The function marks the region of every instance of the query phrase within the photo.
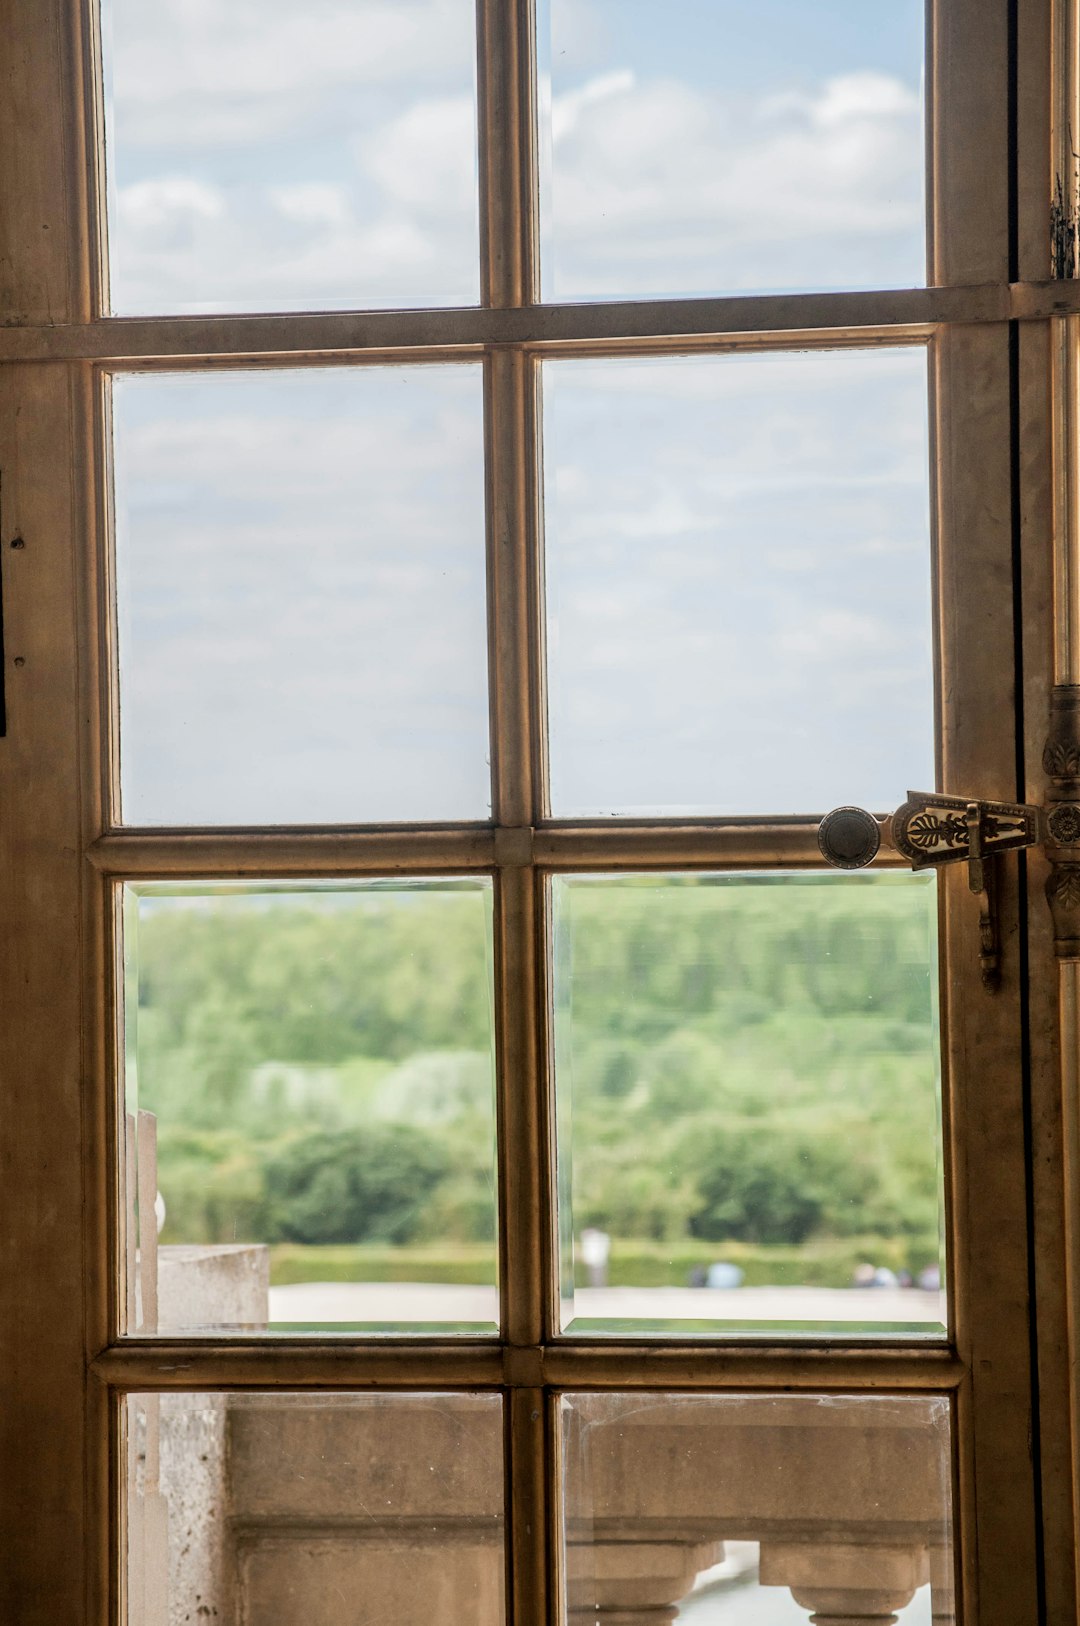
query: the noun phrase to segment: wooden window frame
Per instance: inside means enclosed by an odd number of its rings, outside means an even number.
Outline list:
[[[552,1107],[546,1025],[546,876],[553,871],[819,866],[813,820],[561,821],[546,815],[536,370],[545,356],[707,352],[924,341],[932,353],[943,788],[1005,799],[1042,796],[1041,742],[1052,683],[1080,679],[1075,431],[1080,283],[1048,282],[1048,188],[1055,163],[1070,175],[1077,50],[1074,0],[932,0],[927,18],[933,286],[907,291],[541,305],[538,301],[532,28],[530,0],[478,0],[482,305],[474,309],[121,319],[106,316],[99,57],[91,0],[21,0],[0,41],[0,150],[7,155],[0,224],[4,308],[0,337],[0,550],[9,724],[0,746],[0,919],[3,1220],[0,1265],[1,1617],[26,1626],[121,1619],[120,1402],[125,1392],[161,1389],[498,1390],[506,1397],[508,1594],[512,1626],[542,1626],[558,1613],[555,1399],[565,1389],[947,1393],[954,1407],[960,1620],[969,1626],[1075,1623],[1080,1320],[1077,966],[1056,964],[1038,851],[1008,869],[1002,897],[1006,958],[1002,990],[989,996],[978,979],[977,927],[959,874],[944,885],[946,1116],[952,1323],[948,1344],[557,1338]],[[403,874],[494,876],[503,1334],[498,1339],[122,1338],[115,883],[120,879]],[[244,831],[132,830],[112,825],[116,725],[106,464],[108,372],[156,367],[465,360],[484,363],[493,820],[465,826]]]

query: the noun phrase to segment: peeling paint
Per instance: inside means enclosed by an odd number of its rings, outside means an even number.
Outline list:
[[[1051,277],[1055,280],[1074,280],[1080,273],[1080,172],[1074,170],[1068,190],[1059,172],[1055,178],[1055,186],[1050,207]],[[1073,149],[1070,131],[1070,148],[1074,159],[1080,159],[1080,154]]]

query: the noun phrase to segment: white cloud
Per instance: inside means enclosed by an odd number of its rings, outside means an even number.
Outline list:
[[[169,0],[106,0],[103,22],[115,120],[124,142],[166,144],[181,150],[232,142],[252,142],[294,127],[313,115],[328,96],[394,86],[414,94],[424,86],[471,77],[474,53],[473,8],[469,0],[310,0],[301,8],[285,0]]]
[[[268,188],[268,195],[275,209],[286,218],[304,225],[338,227],[348,224],[352,217],[352,207],[348,192],[343,186],[326,182],[309,182]]]
[[[566,815],[638,811],[818,812],[845,799],[885,807],[896,783],[921,781],[932,768],[932,729],[925,360],[918,352],[874,351],[551,364],[545,369],[545,461],[552,791],[557,811]]]
[[[550,126],[552,142],[556,144],[574,130],[584,109],[597,102],[635,89],[636,77],[632,70],[620,69],[602,74],[588,81],[577,90],[565,93],[552,103],[550,93],[550,81],[546,86],[546,99],[550,107]]]
[[[476,191],[475,108],[469,96],[419,102],[355,144],[359,163],[395,205],[417,208],[427,214],[468,215]]]
[[[116,207],[109,223],[113,308],[120,314],[475,303],[479,290],[474,93],[475,19],[473,0],[312,0],[300,9],[290,0],[108,0],[105,9],[109,176]]]
[[[128,817],[133,821],[264,822],[483,816],[487,810],[484,541],[479,369],[471,365],[401,374],[401,369],[300,371],[121,381],[115,396],[123,777]]]
[[[163,227],[172,226],[179,220],[219,220],[226,212],[225,198],[219,188],[189,177],[181,176],[164,176],[156,179],[132,184],[119,192],[118,205],[120,220],[127,229],[136,233],[156,233]]]
[[[791,114],[805,119],[817,127],[827,129],[854,119],[868,118],[874,121],[885,118],[919,116],[921,101],[914,92],[893,76],[866,70],[836,77],[826,81],[822,95],[816,98],[792,92],[764,98],[759,106],[762,117],[769,118]]]
[[[121,189],[110,236],[114,309],[120,314],[165,311],[259,310],[476,303],[479,274],[474,106],[470,96],[419,100],[375,127],[344,137],[335,162],[345,178],[330,180],[318,172],[302,181],[275,182],[272,164],[261,175],[223,185],[195,174],[140,181]]]
[[[921,280],[923,142],[919,95],[893,75],[864,71],[825,79],[815,93],[728,100],[723,105],[677,78],[643,79],[624,70],[621,75],[605,74],[553,100],[553,148],[550,210],[557,296],[781,286],[857,286],[868,281],[889,285]]]
[[[864,660],[868,655],[877,658],[898,647],[897,629],[882,617],[832,607],[804,616],[795,624],[784,628],[776,638],[776,648],[784,656],[800,660],[825,661],[839,663],[852,660]]]

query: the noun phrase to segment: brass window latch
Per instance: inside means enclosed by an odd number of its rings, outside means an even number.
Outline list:
[[[890,816],[880,819],[858,807],[840,807],[827,814],[818,827],[818,845],[827,862],[841,869],[860,869],[873,861],[883,843],[903,856],[914,870],[966,861],[970,891],[980,898],[980,961],[984,985],[993,990],[1000,981],[1001,947],[997,889],[997,865],[1001,854],[1042,844],[1051,864],[1045,892],[1052,912],[1056,953],[1060,959],[1080,960],[1080,685],[1057,685],[1052,694],[1050,731],[1042,759],[1050,788],[1045,807],[909,791],[907,800]]]

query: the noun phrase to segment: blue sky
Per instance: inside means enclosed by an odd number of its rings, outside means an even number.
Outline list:
[[[343,823],[487,817],[489,811],[481,384],[477,365],[438,367],[331,369],[124,377],[113,390],[123,808],[129,823]]]
[[[678,0],[550,0],[539,0],[539,40],[551,39],[552,63],[570,56],[574,71],[600,72],[616,58],[631,52],[657,75],[684,77],[696,86],[724,94],[758,85],[811,87],[818,78],[869,68],[895,73],[917,85],[922,64],[925,29],[922,0],[885,0],[872,6],[864,0]]]
[[[549,697],[553,812],[565,816],[822,812],[843,801],[885,810],[933,780],[926,351],[912,346],[882,350],[546,363],[544,375]],[[121,377],[113,387],[124,815],[129,823],[348,823],[489,816],[480,368],[471,364]]]
[[[117,313],[465,304],[478,300],[473,11],[471,0],[312,0],[301,10],[288,0],[103,0],[113,306]],[[724,0],[543,0],[539,24],[546,291],[560,298],[814,287],[909,286],[924,278],[921,124],[922,17],[913,0],[884,5],[858,0],[762,0],[751,6]]]
[[[542,0],[539,30],[545,291],[557,299],[725,292],[772,288],[799,289],[918,285],[925,277],[921,151],[922,7],[907,0],[893,6],[846,0],[814,5],[807,0],[686,0],[664,6],[638,0]]]
[[[887,811],[907,789],[934,785],[925,350],[909,349],[551,363],[545,367],[545,491],[552,803],[558,815],[814,813],[844,801]]]
[[[933,781],[925,357],[918,349],[836,355],[552,363],[546,369],[545,437],[553,796],[560,813],[817,812],[848,799],[884,809]],[[130,822],[343,822],[488,816],[480,376],[469,367],[330,369],[118,379],[115,415],[124,813]],[[219,0],[105,0],[112,303],[120,313],[472,303],[478,298],[472,0]],[[921,7],[804,0],[544,0],[539,31],[545,295],[569,299],[783,287],[906,286],[922,280]]]

